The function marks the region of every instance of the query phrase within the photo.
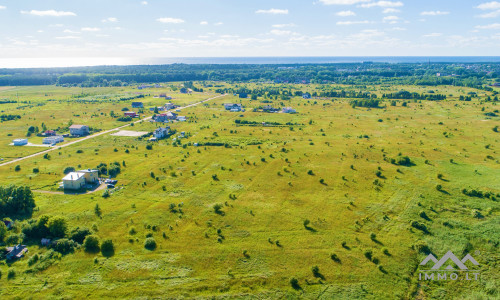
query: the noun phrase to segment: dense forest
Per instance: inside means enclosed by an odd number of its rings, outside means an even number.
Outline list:
[[[446,63],[413,64],[407,63],[392,64],[386,63],[352,63],[350,64],[303,64],[283,65],[231,64],[181,64],[159,65],[115,66],[57,68],[9,69],[0,69],[0,86],[43,85],[80,86],[88,87],[95,86],[121,86],[160,82],[181,81],[207,81],[245,82],[258,81],[284,83],[329,83],[352,84],[406,84],[434,86],[439,85],[450,85],[483,88],[490,84],[500,81],[500,63],[480,63],[468,64]]]

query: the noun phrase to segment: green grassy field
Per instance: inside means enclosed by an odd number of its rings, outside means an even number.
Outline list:
[[[32,218],[45,215],[66,217],[70,228],[89,227],[102,239],[111,238],[116,248],[114,255],[108,258],[80,250],[52,260],[41,268],[41,262],[29,266],[30,256],[49,252],[36,241],[25,241],[30,250],[26,257],[12,264],[0,263],[0,293],[3,298],[186,298],[201,297],[344,299],[368,298],[375,299],[415,298],[422,299],[488,299],[498,297],[500,225],[498,200],[466,196],[461,191],[465,188],[500,194],[499,133],[492,129],[499,124],[499,118],[484,115],[499,109],[496,103],[482,101],[488,93],[475,90],[480,97],[469,102],[457,101],[473,89],[453,87],[440,87],[433,90],[450,96],[445,101],[408,101],[406,108],[399,99],[395,107],[384,101],[385,108],[351,108],[348,99],[303,99],[299,97],[267,103],[229,95],[182,111],[189,121],[167,124],[178,133],[168,139],[153,143],[151,150],[146,149],[147,141],[131,137],[102,136],[50,152],[50,160],[39,156],[0,167],[0,182],[4,185],[28,185],[33,190],[56,191],[65,167],[94,168],[100,163],[118,162],[122,165],[118,185],[109,198],[103,198],[101,192],[83,195],[65,195],[35,192],[37,208]],[[40,151],[35,147],[7,146],[13,138],[25,136],[29,126],[65,127],[71,119],[74,124],[88,123],[104,131],[124,124],[109,116],[110,110],[119,113],[133,101],[145,102],[145,116],[151,115],[147,107],[169,102],[152,97],[160,91],[173,94],[173,103],[183,105],[213,97],[214,91],[182,95],[167,88],[142,91],[147,96],[143,99],[120,101],[116,99],[136,93],[132,88],[98,88],[85,90],[91,99],[104,94],[110,98],[94,103],[79,103],[72,96],[82,92],[79,88],[31,87],[0,90],[0,98],[21,98],[32,103],[0,104],[1,113],[22,115],[21,120],[0,122],[0,155],[5,161]],[[480,281],[418,281],[419,264],[427,255],[418,251],[418,245],[426,245],[439,258],[451,249],[460,258],[470,252],[480,264]],[[292,106],[298,114],[253,112],[253,108],[268,104],[278,107]],[[371,86],[366,88],[380,95],[403,88],[409,91],[426,92],[428,87],[391,87]],[[126,130],[153,131],[159,124],[144,121]],[[243,103],[246,112],[227,112],[222,103]],[[144,248],[145,235],[154,237],[158,246],[153,252]],[[401,156],[409,156],[413,165],[403,166],[389,162]],[[424,224],[429,234],[411,226],[412,220]],[[289,86],[305,90],[322,89],[321,85]],[[102,209],[101,219],[93,213],[97,203]],[[172,142],[183,130],[189,137]],[[255,125],[238,125],[234,120],[245,120]],[[300,287],[292,288],[290,278],[296,278]],[[17,275],[9,280],[6,275],[12,268]],[[215,204],[222,204],[221,214],[214,211]],[[219,143],[227,146],[205,146],[204,143]],[[275,121],[281,126],[264,126]],[[372,259],[366,257],[367,251],[372,251]],[[316,265],[320,273],[311,271]]]

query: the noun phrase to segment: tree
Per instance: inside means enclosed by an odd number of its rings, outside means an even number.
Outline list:
[[[51,235],[56,238],[61,238],[65,236],[67,231],[67,222],[65,218],[57,216],[50,219],[48,223],[48,228]]]
[[[95,253],[93,252],[98,252],[100,248],[99,247],[99,238],[95,235],[88,235],[85,239],[83,245],[85,251],[88,252]]]
[[[70,239],[80,244],[82,244],[87,236],[91,234],[91,231],[87,228],[85,227],[81,228],[77,227],[71,231],[70,235]]]
[[[149,250],[153,250],[156,249],[157,245],[155,239],[152,237],[150,237],[145,240],[144,247]]]
[[[0,242],[4,242],[3,241],[7,233],[7,229],[8,230],[6,226],[3,221],[0,221]]]
[[[115,250],[113,242],[111,239],[107,239],[103,241],[101,245],[101,252],[103,256],[108,257],[113,256]]]
[[[101,209],[97,203],[94,209],[94,212],[97,217],[101,217],[102,213]]]
[[[15,186],[14,185],[7,187],[0,187],[0,217],[22,214],[31,215],[33,209],[36,205],[34,199],[33,194],[30,188],[26,186]]]
[[[76,171],[75,170],[75,168],[73,167],[66,167],[64,170],[64,174],[68,174],[68,173]]]

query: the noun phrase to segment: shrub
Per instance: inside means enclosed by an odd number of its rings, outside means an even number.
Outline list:
[[[70,235],[70,239],[80,244],[83,244],[84,241],[87,236],[91,234],[91,232],[88,228],[84,227],[81,228],[77,227],[71,231],[69,237]]]
[[[102,196],[103,198],[107,198],[110,197],[110,194],[108,189],[107,189],[103,192]]]
[[[88,235],[85,239],[83,245],[85,251],[88,252],[92,252],[94,253],[99,251],[99,238],[95,235]]]
[[[145,248],[152,251],[153,250],[155,250],[157,246],[155,239],[152,237],[150,237],[146,239],[144,245]]]
[[[8,273],[7,274],[7,279],[14,279],[16,275],[16,273],[14,269],[9,269]]]
[[[101,245],[101,252],[103,256],[108,257],[113,256],[115,250],[114,245],[111,239],[107,239],[103,241]]]
[[[313,171],[311,170],[310,170],[306,173],[309,175],[314,175]]]
[[[370,239],[374,241],[376,240],[376,234],[375,233],[371,233],[370,235]]]
[[[422,253],[427,255],[432,252],[431,251],[427,244],[423,241],[420,240],[412,246],[412,248],[420,253]]]
[[[340,263],[341,261],[339,257],[334,253],[333,252],[330,256],[330,257],[333,261],[338,262]]]
[[[132,235],[136,234],[137,232],[135,227],[131,227],[129,230],[129,234]]]
[[[424,232],[425,233],[429,233],[429,232],[426,226],[423,224],[416,221],[412,221],[411,224],[411,226]]]
[[[94,209],[94,212],[97,217],[101,217],[102,213],[101,209],[97,203]]]
[[[225,213],[222,211],[223,205],[221,204],[215,204],[213,207],[215,213],[221,215],[222,215]]]
[[[14,170],[16,171],[16,172],[21,170],[21,169],[20,165],[16,165]]]
[[[364,252],[364,256],[368,259],[371,260],[372,258],[372,254],[373,254],[372,250],[367,250]]]
[[[39,168],[33,168],[33,173],[36,173],[34,174],[39,173]]]
[[[436,190],[438,191],[442,191],[442,185],[438,184],[437,186],[436,184]]]
[[[48,228],[51,235],[56,238],[61,238],[65,236],[66,235],[67,227],[67,222],[65,218],[63,217],[58,217],[58,216],[50,219],[48,223]]]
[[[64,238],[56,241],[52,246],[53,250],[58,252],[64,255],[69,253],[73,252],[76,247],[77,247],[76,243],[72,240],[71,240]]]
[[[152,150],[153,148],[154,147],[150,144],[146,145],[146,147],[147,150]]]
[[[290,281],[289,281],[293,289],[298,290],[302,289],[301,288],[298,281],[295,277],[290,278]]]

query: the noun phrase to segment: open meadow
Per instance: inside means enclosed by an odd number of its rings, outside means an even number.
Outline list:
[[[66,299],[97,298],[211,298],[294,299],[411,299],[485,299],[498,297],[500,247],[500,143],[498,101],[485,101],[496,92],[453,86],[368,85],[362,88],[346,85],[253,83],[245,84],[195,82],[204,92],[180,93],[181,82],[163,83],[161,88],[111,87],[89,88],[42,86],[0,88],[0,115],[20,115],[18,119],[1,121],[0,128],[0,164],[47,149],[42,147],[9,145],[14,138],[25,138],[31,126],[66,133],[70,124],[85,124],[100,132],[131,123],[117,120],[126,110],[139,112],[141,118],[153,116],[149,108],[170,102],[183,106],[221,95],[220,89],[289,89],[291,97],[284,99],[269,95],[244,98],[232,93],[182,110],[178,114],[187,117],[187,121],[162,124],[145,120],[123,130],[151,132],[160,126],[170,125],[171,136],[151,143],[147,138],[105,134],[31,158],[0,166],[0,185],[28,186],[33,191],[36,207],[32,216],[18,217],[10,231],[11,241],[22,238],[24,225],[45,216],[66,218],[68,235],[75,227],[86,228],[101,241],[111,239],[115,248],[111,255],[86,251],[80,246],[64,255],[40,245],[40,239],[23,238],[29,249],[25,257],[14,262],[0,261],[0,294],[3,299],[27,298]],[[470,252],[479,263],[480,281],[419,281],[420,262],[430,253],[440,257],[450,250],[461,258]],[[95,169],[102,164],[119,166],[115,188],[78,195],[64,194],[58,188],[66,168]],[[369,92],[381,101],[376,107],[355,106],[351,97],[321,96],[321,91]],[[383,95],[400,91],[427,93],[447,95],[443,101],[388,99]],[[230,111],[223,108],[225,103],[243,104],[244,111]],[[145,106],[140,112],[130,106],[133,101],[141,101]],[[266,104],[280,109],[276,114],[262,111]],[[41,144],[43,139],[34,132],[29,142]],[[282,113],[282,107],[292,107],[297,113]],[[162,93],[172,96],[171,100],[155,97]],[[311,98],[299,96],[296,91],[312,94]],[[464,96],[472,96],[471,101],[462,101]],[[78,139],[66,138],[65,143]]]

